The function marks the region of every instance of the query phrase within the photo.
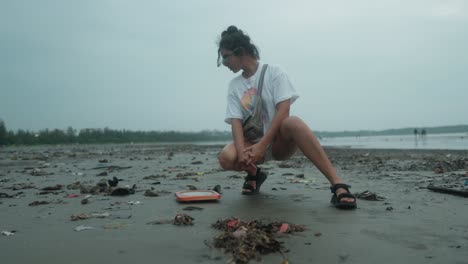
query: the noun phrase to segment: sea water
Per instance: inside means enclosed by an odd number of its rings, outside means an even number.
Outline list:
[[[429,134],[424,136],[406,135],[378,136],[345,137],[326,137],[318,139],[323,146],[357,148],[368,148],[391,149],[443,149],[464,150],[468,150],[468,133],[452,133],[450,134]]]

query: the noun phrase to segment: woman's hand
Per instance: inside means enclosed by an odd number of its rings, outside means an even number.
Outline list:
[[[240,152],[239,151],[238,158],[238,162],[245,165],[246,166],[248,166],[251,161],[250,152],[246,151],[245,147],[244,150]]]
[[[264,160],[264,158],[266,150],[267,147],[263,144],[259,142],[260,143],[257,143],[244,149],[244,153],[245,153],[248,155],[249,159],[247,164],[254,164],[254,165],[262,163]]]

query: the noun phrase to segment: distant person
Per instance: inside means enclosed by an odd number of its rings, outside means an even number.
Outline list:
[[[421,134],[421,135],[424,139],[426,136],[426,130],[424,129],[422,129]]]
[[[414,134],[417,139],[418,133],[419,135],[418,129],[414,129]]]
[[[280,160],[285,160],[291,157],[299,148],[310,161],[321,171],[331,184],[330,188],[333,194],[331,202],[339,209],[356,209],[356,198],[350,193],[349,188],[338,176],[327,156],[313,132],[299,117],[290,116],[290,107],[298,97],[296,91],[285,72],[280,67],[273,65],[268,65],[264,74],[264,79],[261,96],[257,95],[258,82],[265,64],[261,62],[257,47],[251,43],[250,37],[234,26],[229,26],[220,36],[218,51],[218,67],[222,64],[234,73],[243,72],[231,80],[229,84],[225,122],[231,125],[232,130],[233,142],[225,146],[218,156],[221,167],[226,170],[246,171],[247,175],[242,188],[242,194],[249,195],[258,194],[261,187],[268,175],[257,166],[271,159]],[[248,139],[244,136],[243,123],[252,115],[256,101],[262,99],[264,106],[262,113],[263,134],[254,139]]]

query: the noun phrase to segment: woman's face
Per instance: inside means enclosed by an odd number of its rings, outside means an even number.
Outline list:
[[[237,73],[240,69],[241,71],[241,57],[234,54],[235,50],[234,51],[223,48],[220,49],[221,63],[235,73]]]

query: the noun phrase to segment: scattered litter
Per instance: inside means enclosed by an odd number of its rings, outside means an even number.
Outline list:
[[[459,190],[450,188],[438,187],[431,185],[430,185],[426,188],[428,189],[435,192],[450,194],[464,197],[468,197],[468,191],[463,190]]]
[[[372,201],[382,201],[386,199],[387,198],[378,195],[374,192],[371,192],[367,190],[356,194],[355,195],[357,198]]]
[[[186,202],[205,201],[215,201],[221,198],[220,194],[214,191],[210,190],[186,190],[184,191],[179,191],[175,193],[176,199],[177,201],[182,202]]]
[[[122,181],[122,179],[118,179],[118,178],[114,176],[111,180],[108,180],[108,183],[110,187],[115,187],[117,186],[119,181]]]
[[[216,185],[213,189],[215,191],[220,194],[222,193],[221,188],[221,186],[220,185]]]
[[[60,190],[64,187],[62,186],[64,185],[58,184],[57,185],[45,187],[40,190],[49,191],[55,191]]]
[[[40,205],[48,204],[51,202],[45,201],[35,201],[27,205],[31,206],[35,206]]]
[[[203,210],[204,208],[192,206],[189,206],[184,208],[181,210],[192,211],[199,210]]]
[[[6,193],[0,193],[0,198],[14,198],[14,196],[12,195],[10,195]]]
[[[315,178],[306,179],[303,174],[300,174],[293,177],[287,177],[286,179],[290,181],[290,183],[302,183],[306,184],[309,183],[313,183],[315,182]]]
[[[70,194],[66,196],[64,197],[66,198],[76,198],[82,196],[82,194]]]
[[[32,183],[20,183],[18,184],[14,184],[11,188],[12,190],[16,190],[27,189],[35,188],[35,185]]]
[[[146,190],[144,194],[144,196],[151,197],[156,197],[160,196],[159,193],[151,190]]]
[[[82,213],[75,215],[73,215],[69,218],[71,218],[71,221],[83,220],[91,218],[106,218],[110,216],[110,213],[106,212],[104,213],[89,213],[91,214],[86,213]]]
[[[45,171],[38,168],[34,169],[30,174],[33,176],[43,176],[52,175],[55,173],[50,173]]]
[[[148,225],[154,225],[165,224],[169,224],[173,223],[173,220],[170,220],[167,219],[163,220],[157,220],[146,223]]]
[[[106,223],[108,224],[104,224],[103,227],[105,229],[123,229],[128,225],[124,223]]]
[[[282,233],[287,233],[287,232],[289,229],[289,224],[287,223],[283,223],[280,227],[279,231],[277,232]]]
[[[176,225],[193,225],[193,222],[194,218],[186,214],[177,214],[174,219],[173,224]]]
[[[135,192],[136,185],[132,185],[134,186],[131,188],[123,187],[125,188],[116,188],[110,191],[110,195],[113,196],[124,196],[132,194],[136,193]]]
[[[113,165],[109,166],[98,166],[91,169],[107,169],[108,171],[119,170],[128,169],[133,167],[129,166],[120,166]]]
[[[110,218],[113,219],[128,219],[132,218],[132,214],[127,214],[123,213],[125,214],[119,213],[121,214],[115,214],[115,213],[111,215]]]
[[[188,185],[186,186],[188,190],[197,190],[198,188],[196,186],[192,185]]]
[[[81,185],[82,184],[78,181],[71,184],[69,184],[65,187],[69,190],[78,189],[80,189]]]
[[[193,225],[193,222],[194,218],[186,214],[178,214],[173,218],[175,219],[169,220],[168,219],[152,221],[147,223],[149,225],[169,224],[178,225]]]
[[[75,231],[81,231],[86,230],[93,229],[95,228],[88,226],[80,225],[74,228]]]
[[[1,234],[5,236],[12,236],[17,232],[13,230],[14,231],[2,231]]]

